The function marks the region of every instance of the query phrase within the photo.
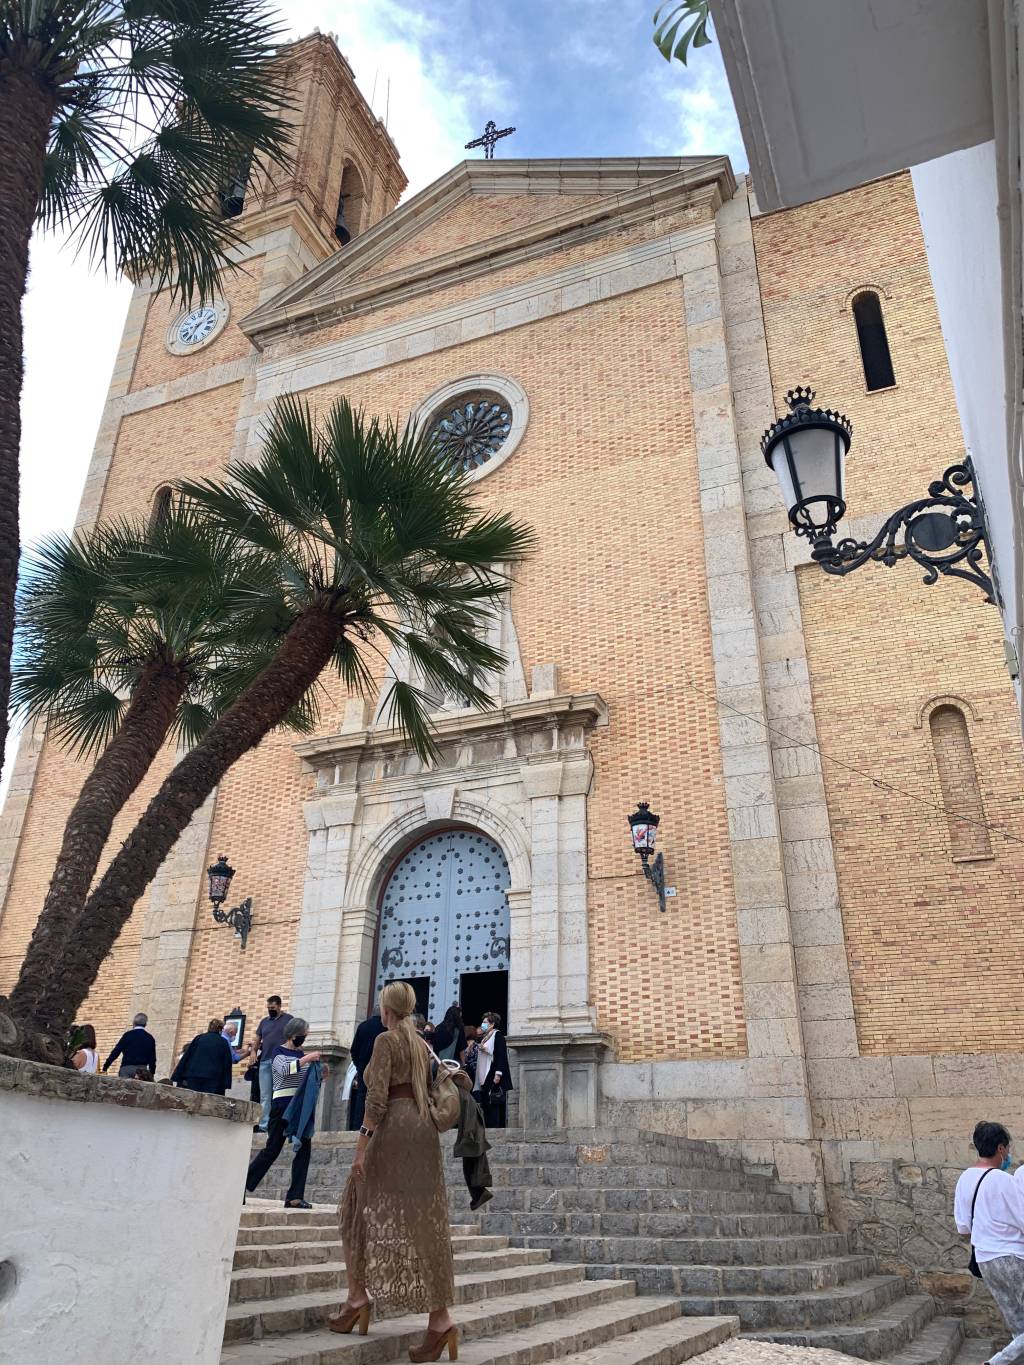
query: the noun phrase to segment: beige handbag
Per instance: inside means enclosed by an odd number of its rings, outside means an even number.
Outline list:
[[[460,1113],[459,1093],[454,1077],[461,1069],[460,1064],[453,1060],[442,1060],[428,1047],[432,1060],[432,1076],[427,1096],[428,1109],[431,1120],[438,1132],[446,1132],[457,1126]]]

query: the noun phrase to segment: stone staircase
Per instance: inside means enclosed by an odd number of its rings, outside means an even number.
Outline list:
[[[730,1334],[730,1319],[746,1337],[788,1345],[820,1347],[894,1365],[983,1365],[993,1344],[965,1337],[961,1318],[937,1316],[931,1296],[907,1294],[903,1277],[878,1273],[874,1255],[851,1251],[847,1238],[794,1206],[793,1195],[763,1174],[751,1173],[710,1143],[629,1129],[493,1134],[494,1199],[455,1233],[458,1315],[468,1345],[462,1358],[484,1365],[522,1365],[557,1358],[579,1365],[601,1344],[628,1335],[630,1354],[596,1355],[595,1360],[668,1363],[685,1359]],[[224,1365],[327,1365],[328,1361],[396,1361],[421,1333],[422,1323],[398,1318],[378,1327],[362,1345],[322,1332],[324,1320],[340,1301],[344,1272],[333,1207],[344,1184],[354,1142],[348,1134],[323,1134],[316,1141],[306,1197],[332,1206],[327,1214],[268,1213],[248,1207],[243,1216],[225,1339]],[[464,1223],[471,1217],[459,1162],[446,1162],[452,1221]],[[281,1199],[288,1168],[283,1157],[259,1193]]]
[[[677,1365],[733,1336],[739,1327],[735,1319],[685,1317],[679,1299],[669,1296],[638,1297],[636,1285],[627,1279],[588,1278],[584,1266],[553,1262],[549,1250],[512,1248],[508,1236],[483,1234],[473,1226],[453,1226],[460,1360],[473,1365],[524,1365],[553,1360],[572,1365]],[[325,1323],[345,1297],[345,1274],[334,1207],[318,1207],[309,1212],[286,1211],[279,1205],[251,1202],[243,1209],[230,1292],[221,1365],[369,1365],[407,1359],[407,1348],[423,1339],[423,1316],[376,1319],[367,1337],[333,1335]]]

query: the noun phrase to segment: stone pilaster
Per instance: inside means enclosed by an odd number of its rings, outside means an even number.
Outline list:
[[[159,1071],[168,1074],[176,1059],[176,1044],[197,917],[197,907],[206,904],[205,870],[210,860],[210,840],[217,792],[213,792],[200,807],[168,856],[150,887],[132,996],[131,1012],[144,1011],[149,1015],[149,1028],[156,1040]]]
[[[730,265],[730,246],[720,239],[679,253],[676,261],[682,284],[693,405],[722,764],[729,821],[748,1047],[751,1058],[763,1059],[765,1078],[778,1071],[776,1102],[786,1110],[782,1134],[795,1140],[810,1137],[811,1124],[799,1007],[796,962],[784,871],[781,820],[767,730],[768,710],[756,622],[756,609],[744,503],[741,446],[733,400],[735,354],[731,354],[725,314],[723,278]],[[729,220],[723,207],[720,232]]]

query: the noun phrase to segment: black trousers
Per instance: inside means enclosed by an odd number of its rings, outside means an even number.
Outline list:
[[[215,1094],[223,1096],[225,1092],[221,1083],[211,1077],[195,1077],[185,1076],[182,1086],[196,1092]]]
[[[280,1154],[286,1142],[284,1108],[271,1110],[266,1146],[258,1153],[249,1166],[246,1181],[246,1190],[251,1193],[255,1191]],[[304,1199],[306,1182],[311,1155],[311,1139],[305,1139],[292,1160],[291,1182],[285,1198],[285,1203]]]
[[[364,1122],[365,1112],[366,1091],[364,1086],[356,1078],[350,1091],[349,1105],[348,1126],[349,1131],[358,1131]]]

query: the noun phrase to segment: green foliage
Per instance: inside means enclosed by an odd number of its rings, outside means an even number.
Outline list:
[[[436,689],[465,698],[467,703],[484,708],[492,703],[482,681],[503,665],[503,656],[484,641],[488,623],[510,585],[509,568],[529,553],[532,531],[503,514],[477,512],[467,478],[436,457],[432,436],[364,415],[341,399],[319,421],[301,401],[286,397],[273,410],[259,460],[229,466],[226,481],[183,482],[181,494],[209,512],[226,533],[246,541],[274,566],[272,594],[296,618],[308,610],[330,610],[343,625],[333,663],[352,692],[375,696],[378,684],[366,658],[387,645],[409,654],[424,685],[418,686],[393,676],[385,691],[384,715],[400,728],[424,759],[437,753],[429,718]],[[251,591],[254,611],[264,587],[262,583]]]
[[[18,623],[12,677],[12,711],[25,717],[45,717],[55,738],[80,756],[95,756],[109,743],[150,668],[164,661],[182,667],[187,683],[173,723],[173,736],[191,747],[266,664],[291,620],[268,558],[213,523],[192,506],[179,503],[154,527],[145,528],[127,521],[105,524],[86,534],[52,536],[27,554],[19,590]],[[307,732],[315,724],[316,700],[310,696],[291,717],[294,727]]]
[[[237,235],[221,213],[218,195],[256,157],[280,163],[288,154],[287,94],[280,66],[274,63],[280,33],[266,0],[0,0],[0,64],[31,72],[54,106],[38,218],[44,226],[68,229],[91,258],[132,276],[151,275],[187,303],[211,297]]]
[[[707,30],[710,18],[709,0],[666,0],[655,13],[653,20],[655,26],[654,43],[668,62],[674,58],[686,65],[689,49],[710,45],[712,40]]]

